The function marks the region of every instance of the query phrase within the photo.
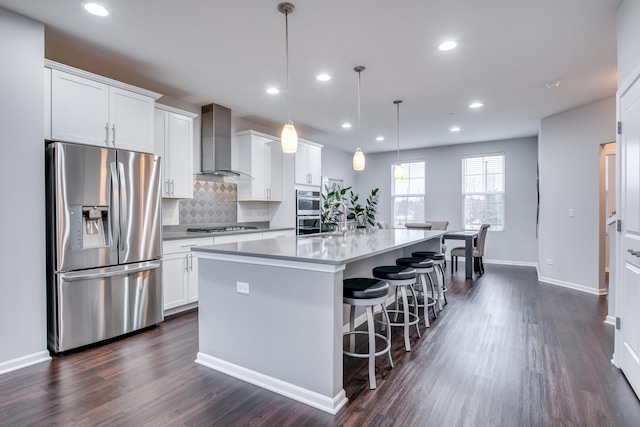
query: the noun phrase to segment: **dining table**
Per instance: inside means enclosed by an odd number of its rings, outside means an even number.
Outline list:
[[[475,242],[478,236],[479,232],[478,230],[462,230],[458,231],[451,231],[447,232],[442,236],[443,240],[465,240],[465,274],[466,278],[473,278],[473,250]],[[453,264],[452,266],[452,272],[453,270]]]

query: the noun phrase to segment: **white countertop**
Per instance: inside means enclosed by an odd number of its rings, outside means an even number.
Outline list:
[[[442,236],[447,231],[441,230],[394,229],[367,229],[349,231],[346,236],[340,235],[312,235],[292,237],[282,237],[271,239],[195,247],[191,249],[195,252],[238,255],[297,261],[310,261],[321,264],[342,265],[378,254],[418,243]]]

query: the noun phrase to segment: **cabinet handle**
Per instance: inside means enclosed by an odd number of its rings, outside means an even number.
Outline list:
[[[115,124],[113,124],[112,127],[113,146],[115,147],[116,145],[116,131]]]
[[[190,271],[193,271],[193,254],[189,254],[190,265],[189,267]]]
[[[171,179],[171,196],[174,196],[175,184],[174,179]]]
[[[105,128],[106,136],[105,143],[108,147],[109,143],[109,122],[105,123]]]
[[[170,196],[170,180],[167,179],[165,185],[166,183],[166,189],[165,194],[168,196]]]
[[[633,255],[637,257],[640,257],[640,251],[636,251],[632,249],[627,249],[627,253],[628,252]]]
[[[190,244],[186,245],[181,245],[181,248],[188,248],[197,246],[197,244]]]
[[[189,254],[185,254],[185,272],[187,272],[188,274],[189,268]]]

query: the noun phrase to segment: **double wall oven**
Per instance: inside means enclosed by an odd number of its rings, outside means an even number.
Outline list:
[[[296,190],[296,235],[319,233],[321,230],[321,195],[319,191],[307,190]]]

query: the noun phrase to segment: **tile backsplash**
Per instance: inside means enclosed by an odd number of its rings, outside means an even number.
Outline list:
[[[179,201],[179,224],[189,225],[196,224],[235,223],[237,219],[237,184],[214,181],[195,180],[193,198]]]

